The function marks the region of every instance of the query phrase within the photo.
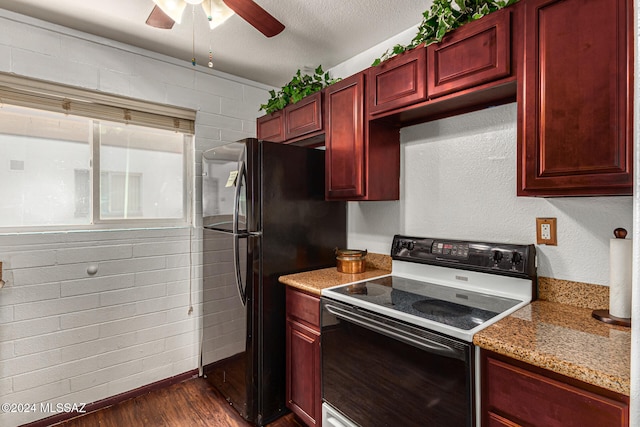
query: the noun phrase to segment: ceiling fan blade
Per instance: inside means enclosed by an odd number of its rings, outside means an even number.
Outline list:
[[[146,21],[146,24],[156,28],[165,29],[171,29],[174,25],[175,21],[166,14],[156,5],[154,7]]]
[[[278,34],[284,30],[285,26],[252,0],[223,0],[226,5],[246,21],[267,37],[272,37]]]

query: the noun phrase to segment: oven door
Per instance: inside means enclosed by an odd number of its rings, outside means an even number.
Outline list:
[[[323,400],[357,425],[364,427],[375,426],[473,426],[474,403],[473,394],[474,381],[473,360],[473,346],[469,343],[447,337],[355,307],[322,297],[322,322],[321,339]]]

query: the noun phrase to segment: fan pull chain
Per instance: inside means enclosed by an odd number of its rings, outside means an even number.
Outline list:
[[[192,26],[192,65],[196,67],[195,48],[195,6],[192,6],[192,15],[193,19]]]
[[[208,68],[213,68],[213,61],[212,63],[213,58],[212,51],[212,47],[211,36],[210,37],[209,56]],[[211,0],[209,0],[209,10],[212,11],[213,9],[212,10]],[[213,17],[212,19],[211,13],[208,17],[208,21],[212,21]],[[210,33],[211,34],[211,30]]]

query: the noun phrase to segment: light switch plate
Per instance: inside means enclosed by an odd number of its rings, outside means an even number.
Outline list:
[[[536,218],[536,226],[537,244],[553,245],[557,245],[557,222],[556,218]]]

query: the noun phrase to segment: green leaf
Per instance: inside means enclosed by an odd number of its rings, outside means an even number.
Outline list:
[[[341,79],[332,79],[328,72],[324,72],[320,64],[314,71],[313,75],[303,74],[299,68],[290,81],[277,92],[274,90],[269,90],[270,97],[266,104],[261,104],[259,108],[269,114],[284,108],[289,104],[298,102],[306,96],[321,90],[325,87],[340,80]]]

